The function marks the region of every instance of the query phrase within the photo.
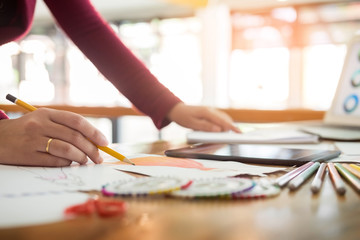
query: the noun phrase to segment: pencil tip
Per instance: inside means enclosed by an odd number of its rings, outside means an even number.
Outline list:
[[[132,165],[134,165],[136,164],[132,162],[132,161],[125,157],[124,161]]]

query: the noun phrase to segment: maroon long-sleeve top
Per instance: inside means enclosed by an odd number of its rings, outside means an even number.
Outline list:
[[[58,24],[68,36],[108,80],[123,94],[127,97],[138,110],[151,117],[157,128],[161,128],[170,123],[165,116],[175,104],[182,101],[178,98],[159,82],[155,77],[132,53],[120,40],[107,23],[94,8],[89,0],[44,0]],[[26,35],[30,28],[33,18],[36,0],[3,0],[4,5],[0,8],[0,45],[20,38]]]

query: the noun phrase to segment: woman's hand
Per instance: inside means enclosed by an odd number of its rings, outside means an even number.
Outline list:
[[[170,110],[168,115],[168,119],[175,122],[184,127],[185,127],[200,131],[218,132],[225,131],[232,131],[240,133],[240,131],[233,123],[232,119],[227,114],[216,109],[202,106],[190,106],[183,103],[179,103]]]
[[[81,164],[85,164],[89,158],[95,163],[100,163],[103,161],[95,144],[102,146],[109,145],[103,134],[89,123],[86,119],[77,114],[65,111],[44,108],[40,108],[17,119],[8,119],[0,121],[0,163],[4,164],[36,166],[67,166],[74,162]]]

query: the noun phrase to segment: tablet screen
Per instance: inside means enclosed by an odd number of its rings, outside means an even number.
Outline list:
[[[185,148],[175,149],[165,151],[165,155],[175,157],[195,158],[202,159],[207,159],[227,161],[237,161],[246,163],[263,164],[294,166],[294,165],[298,166],[310,161],[325,161],[337,157],[341,151],[314,150],[310,149],[298,149],[282,148],[277,146],[269,145],[239,144],[196,144]]]

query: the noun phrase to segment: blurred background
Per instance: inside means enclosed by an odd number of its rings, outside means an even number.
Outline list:
[[[326,110],[330,105],[338,82],[347,48],[346,44],[360,29],[360,1],[292,0],[192,0],[92,0],[92,2],[122,40],[148,67],[159,80],[185,102],[189,104],[228,108],[255,109],[282,109],[301,108],[319,110]],[[130,103],[107,81],[55,24],[54,20],[43,2],[39,0],[36,7],[35,20],[31,31],[22,41],[9,43],[0,47],[0,96],[11,93],[33,104],[56,104],[82,106],[122,106],[131,107]],[[130,116],[117,119],[117,142],[145,142],[160,139],[182,139],[188,130],[172,124],[159,132],[148,117]],[[112,128],[113,120],[101,119],[88,119],[98,126],[110,140],[113,134]],[[0,103],[7,104],[5,97],[0,99]]]

